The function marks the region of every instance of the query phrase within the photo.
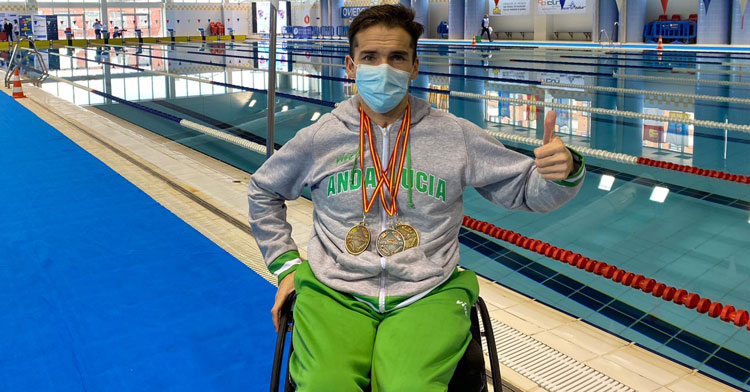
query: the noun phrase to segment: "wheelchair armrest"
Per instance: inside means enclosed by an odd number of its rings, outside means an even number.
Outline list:
[[[285,314],[290,314],[296,301],[296,297],[297,297],[296,291],[292,291],[287,297],[281,310],[281,314],[282,316]]]

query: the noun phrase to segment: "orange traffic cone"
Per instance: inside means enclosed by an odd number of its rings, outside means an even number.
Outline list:
[[[12,78],[13,84],[12,97],[17,99],[20,98],[24,98],[26,97],[23,92],[18,68],[16,68],[14,74]]]
[[[472,45],[476,45],[476,38],[473,34],[472,39]]]
[[[660,34],[657,47],[657,50],[661,50],[665,49],[663,47],[662,37]]]

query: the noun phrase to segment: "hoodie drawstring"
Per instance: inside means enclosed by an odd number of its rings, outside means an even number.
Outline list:
[[[410,146],[410,142],[407,146],[407,176],[411,174],[412,178],[411,183],[408,189],[408,204],[410,208],[414,209],[415,207],[412,197],[412,190],[414,187],[414,178],[412,170],[411,161]]]

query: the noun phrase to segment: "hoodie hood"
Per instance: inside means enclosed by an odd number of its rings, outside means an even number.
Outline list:
[[[361,98],[358,94],[340,104],[330,113],[342,122],[347,125],[347,129],[359,131],[359,124],[360,118],[359,110]],[[431,107],[425,100],[420,99],[408,94],[409,103],[411,107],[411,123],[415,124],[421,121],[429,112]]]

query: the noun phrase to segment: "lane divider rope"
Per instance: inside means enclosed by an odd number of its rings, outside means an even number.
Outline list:
[[[750,176],[733,174],[715,170],[704,169],[686,165],[682,165],[664,161],[659,161],[641,157],[595,149],[583,146],[575,146],[576,151],[587,157],[594,157],[600,159],[607,160],[636,165],[642,165],[660,168],[666,170],[676,171],[743,184],[750,184]],[[484,131],[497,139],[536,146],[542,146],[542,140],[538,139],[486,129]]]
[[[101,60],[96,60],[75,56],[56,53],[49,53],[56,56],[63,57],[68,57],[89,62],[95,62],[109,65],[113,67],[118,67],[136,70],[145,73],[149,73],[204,83],[251,92],[267,93],[267,89],[260,89],[237,85],[184,75],[144,69],[134,66],[117,64]],[[329,107],[336,107],[333,102],[295,95],[276,91],[276,95],[283,98],[287,98],[299,101],[311,103]],[[152,57],[161,58],[158,56],[142,55],[145,57]],[[217,63],[216,67],[224,67]],[[261,70],[255,68],[249,67],[253,70]],[[301,76],[307,75],[305,74],[298,74]]]
[[[588,107],[584,107],[573,105],[550,102],[529,100],[463,92],[435,90],[437,92],[442,91],[443,94],[448,94],[452,96],[476,99],[480,99],[491,100],[516,104],[538,106],[576,111],[585,112],[616,117],[634,118],[662,122],[691,125],[708,128],[712,128],[726,130],[731,130],[750,133],[750,125],[745,125],[693,119],[678,119],[666,116],[608,109]]]
[[[590,91],[600,91],[617,93],[636,94],[643,95],[652,100],[655,100],[657,96],[672,97],[693,100],[698,100],[746,104],[750,104],[750,99],[704,95],[675,93],[634,89],[599,86],[590,86],[565,83],[558,83],[542,81],[542,86],[546,86],[566,88],[575,88]]]
[[[744,309],[738,309],[731,305],[722,304],[683,289],[679,289],[640,274],[635,274],[606,263],[592,259],[566,249],[556,247],[548,243],[527,237],[513,231],[500,228],[488,222],[478,220],[468,216],[464,216],[462,226],[531,251],[589,272],[644,292],[656,297],[696,311],[701,314],[705,314],[712,318],[718,318],[727,323],[732,323],[740,328],[746,326],[750,332],[750,313]]]
[[[577,151],[586,156],[625,163],[642,165],[677,171],[739,183],[750,184],[750,176],[727,173],[721,171],[698,168],[692,166],[675,164],[671,162],[660,161],[618,153],[594,149],[582,146],[576,146]],[[212,81],[205,79],[150,70],[145,70],[138,67],[118,65],[107,62],[87,59],[74,56],[50,53],[59,56],[69,57],[135,69],[147,73],[180,78],[189,80],[256,92],[265,92],[267,91],[247,87]],[[485,131],[497,139],[523,143],[531,145],[540,145],[542,140],[485,129]],[[185,120],[193,129],[222,138],[217,135],[235,136],[226,134],[187,120]],[[282,97],[288,97],[313,103],[322,104],[326,106],[333,106],[331,102],[303,97],[299,97],[288,94],[280,93]],[[326,77],[319,75],[286,72],[282,72],[294,75],[313,78],[341,80],[348,80],[344,78]],[[502,97],[489,96],[483,96],[487,99],[501,99]],[[538,105],[540,101],[525,101],[533,105]],[[555,104],[553,105],[569,106],[573,107],[574,105]],[[442,90],[435,90],[433,92],[446,93]],[[477,96],[480,94],[462,93]],[[199,129],[195,128],[196,125],[204,128]],[[241,137],[237,139],[249,142]],[[511,98],[502,98],[510,100],[518,100]],[[247,67],[254,70],[261,70],[251,67]],[[451,92],[452,96],[458,92]],[[423,89],[432,91],[434,89]]]

